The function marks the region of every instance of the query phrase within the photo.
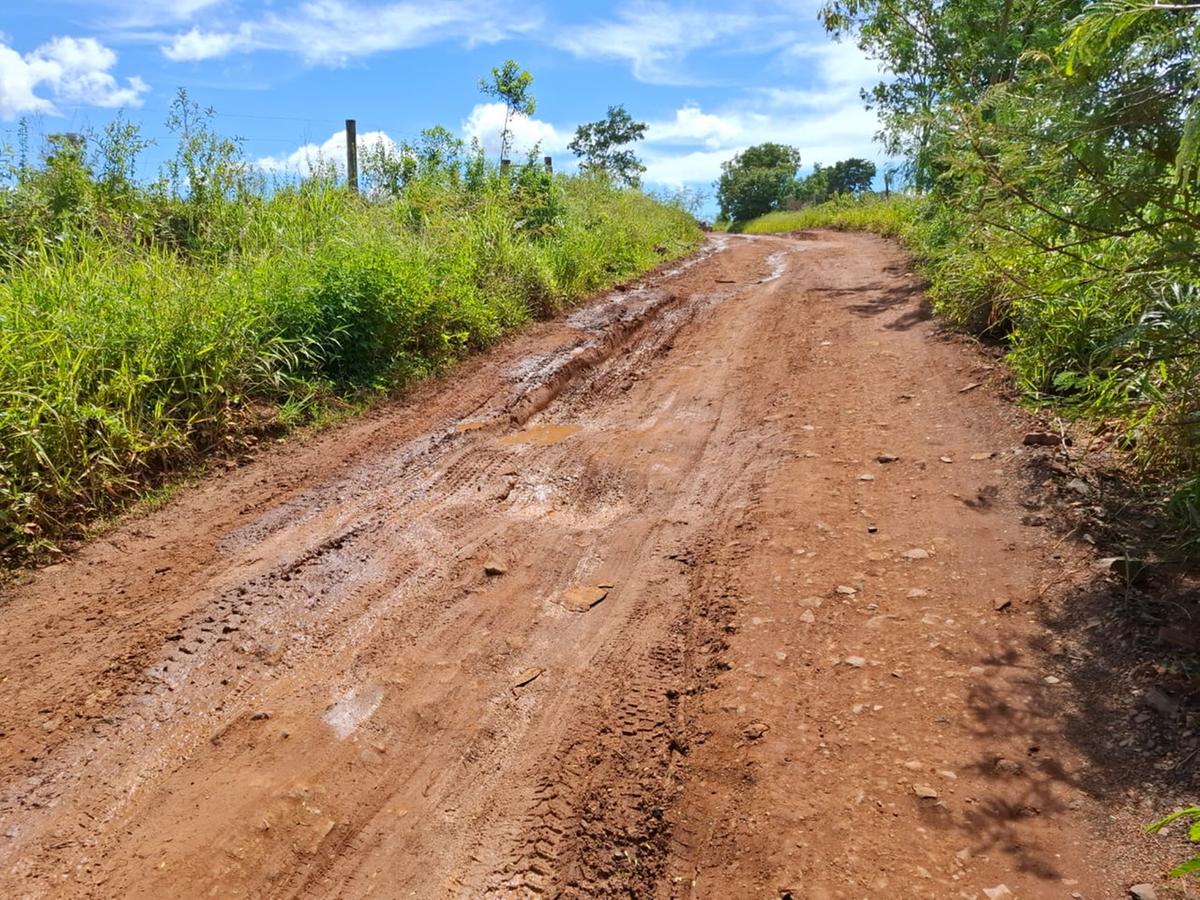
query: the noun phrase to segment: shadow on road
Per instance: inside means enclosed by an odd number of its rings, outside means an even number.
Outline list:
[[[1011,747],[1018,738],[1024,749],[1010,759],[998,754],[976,760],[973,769],[995,786],[964,818],[979,851],[1005,850],[1023,869],[1053,878],[1054,862],[1036,846],[1018,843],[1012,823],[1025,816],[1051,817],[1066,810],[1067,786],[1080,790],[1104,810],[1131,809],[1147,823],[1200,797],[1200,567],[1188,563],[1103,564],[1099,559],[1126,555],[1138,560],[1153,560],[1170,547],[1164,527],[1127,492],[1105,487],[1105,479],[1080,467],[1069,475],[1086,478],[1097,489],[1083,502],[1071,499],[1061,483],[1046,487],[1047,465],[1057,460],[1049,452],[1029,465],[1029,491],[1049,492],[1066,522],[1064,541],[1091,535],[1099,550],[1049,584],[1030,603],[1045,630],[1022,646],[1010,647],[978,663],[997,677],[973,679],[968,699],[969,729],[986,743]],[[1179,862],[1188,855],[1180,832],[1174,839],[1146,838],[1161,845],[1151,851]],[[1065,759],[1056,758],[1054,748],[1066,748]]]
[[[863,317],[873,317],[892,312],[904,307],[910,307],[895,319],[884,326],[887,330],[906,331],[933,318],[933,310],[929,300],[922,292],[922,285],[918,282],[902,285],[891,285],[875,282],[855,286],[851,288],[819,288],[813,292],[833,300],[851,297],[858,300],[865,296],[868,300],[850,304],[846,308],[856,315]]]

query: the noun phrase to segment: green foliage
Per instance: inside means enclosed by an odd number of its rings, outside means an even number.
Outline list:
[[[1189,820],[1188,840],[1193,843],[1200,843],[1200,806],[1179,810],[1147,826],[1147,831],[1152,834],[1157,833],[1167,826],[1179,820]],[[1184,877],[1191,874],[1200,875],[1200,855],[1196,855],[1173,869],[1169,874],[1175,877]]]
[[[814,228],[831,228],[841,230],[875,232],[886,236],[906,239],[921,205],[910,199],[902,198],[886,201],[872,196],[860,199],[842,198],[824,204],[773,212],[744,224],[738,231],[749,234],[779,233]]]
[[[643,138],[646,128],[645,123],[635,122],[622,105],[608,107],[605,119],[579,126],[568,147],[575,155],[583,160],[581,167],[586,171],[605,174],[620,184],[632,187],[639,187],[641,174],[645,171],[645,166],[627,146]]]
[[[800,152],[792,147],[769,142],[748,148],[722,164],[722,174],[717,184],[717,195],[721,217],[738,222],[744,222],[781,207],[791,192],[800,162]]]
[[[166,179],[147,186],[132,181],[133,161],[144,144],[134,129],[121,122],[98,141],[95,156],[76,140],[55,141],[43,161],[12,165],[0,199],[0,556],[76,533],[81,521],[106,513],[241,433],[308,420],[333,407],[437,371],[533,317],[544,315],[695,247],[701,235],[692,217],[631,190],[619,190],[600,180],[549,175],[531,161],[505,176],[442,129],[427,130],[415,144],[375,159],[364,197],[352,194],[321,174],[268,191],[237,162],[236,146],[211,133],[206,115],[189,106],[179,111],[179,149]]]
[[[491,80],[481,79],[479,85],[480,89],[485,95],[493,97],[505,104],[506,110],[504,123],[501,134],[500,158],[505,160],[511,137],[510,123],[512,115],[519,114],[530,116],[536,111],[536,100],[530,91],[534,77],[526,70],[521,69],[518,63],[510,59],[500,67],[491,69]]]
[[[840,195],[860,195],[869,191],[877,171],[874,163],[860,158],[848,158],[828,167],[817,162],[811,175],[796,181],[791,193],[791,200],[800,204],[820,204]]]

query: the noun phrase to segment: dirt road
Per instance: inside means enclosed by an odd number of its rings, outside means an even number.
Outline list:
[[[1003,884],[1018,897],[1109,897],[1161,870],[1129,871],[1113,842],[1146,842],[1087,790],[1086,761],[1053,717],[1075,701],[1055,668],[1037,603],[1080,553],[1051,529],[1023,526],[1025,420],[993,385],[998,374],[974,348],[938,334],[900,251],[874,237],[822,233],[796,237],[713,237],[695,260],[528,330],[399,403],[317,436],[273,448],[6,591],[0,604],[0,895],[127,897],[462,897],[547,895],[669,897],[980,897]]]

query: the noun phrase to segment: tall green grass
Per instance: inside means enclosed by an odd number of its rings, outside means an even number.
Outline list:
[[[1161,487],[1169,505],[1195,536],[1200,533],[1200,276],[1194,266],[1149,266],[1155,252],[1147,235],[1091,239],[1069,254],[1047,252],[1017,234],[1038,233],[1037,211],[1025,211],[1028,220],[990,227],[935,199],[891,198],[841,199],[797,210],[772,213],[743,225],[745,233],[770,233],[817,227],[869,231],[899,239],[911,250],[929,283],[927,291],[938,314],[959,326],[1006,341],[1012,372],[1029,401],[1065,415],[1088,419],[1109,430],[1116,428],[1122,446],[1133,448],[1151,483]]]
[[[505,177],[468,152],[411,171],[390,186],[379,180],[364,199],[320,176],[268,189],[225,147],[186,177],[230,176],[216,193],[190,185],[106,183],[94,161],[52,155],[42,166],[19,168],[0,192],[0,556],[79,533],[81,526],[247,431],[286,427],[343,400],[394,389],[488,345],[507,331],[695,248],[701,232],[687,213],[599,180],[545,175],[530,164]]]

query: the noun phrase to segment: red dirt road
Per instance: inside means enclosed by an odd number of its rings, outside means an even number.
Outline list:
[[[1140,861],[1157,846],[1088,789],[1088,762],[1054,719],[1074,702],[1071,683],[1057,676],[1038,604],[1087,559],[1050,529],[1022,526],[1024,418],[992,388],[984,356],[937,333],[900,251],[876,237],[820,233],[803,238],[714,236],[697,260],[529,330],[397,403],[332,431],[274,448],[0,594],[0,889],[3,897],[406,897],[563,896],[860,898],[980,897],[1004,884],[1016,897],[1115,897],[1163,869]]]

